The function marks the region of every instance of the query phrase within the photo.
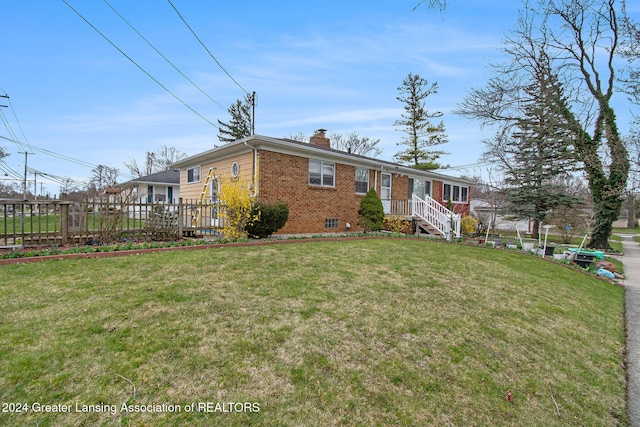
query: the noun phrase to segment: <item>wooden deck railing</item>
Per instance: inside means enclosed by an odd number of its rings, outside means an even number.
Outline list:
[[[106,198],[96,198],[79,201],[59,200],[33,201],[11,200],[0,200],[0,247],[29,246],[49,246],[93,242],[109,243],[122,240],[139,241],[177,239],[188,234],[192,235],[215,234],[221,225],[216,216],[216,207],[209,205],[199,205],[199,201],[187,201],[180,199],[178,203],[146,203],[142,201],[132,201],[112,197]],[[198,206],[202,207],[197,224],[192,224]]]

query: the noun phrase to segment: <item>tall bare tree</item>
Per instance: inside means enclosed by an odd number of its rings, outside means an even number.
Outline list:
[[[475,89],[459,107],[458,112],[478,119],[484,124],[500,123],[500,132],[505,132],[516,123],[522,101],[522,90],[527,80],[521,70],[527,70],[542,51],[549,57],[551,66],[562,80],[570,98],[567,106],[559,110],[568,128],[574,135],[577,158],[582,164],[588,180],[595,211],[595,222],[589,247],[608,248],[613,223],[619,216],[629,169],[628,154],[618,130],[616,117],[611,101],[614,91],[615,74],[614,61],[620,54],[618,41],[622,31],[617,14],[624,14],[624,0],[618,5],[615,0],[544,0],[537,7],[525,2],[513,37],[508,39],[504,49],[509,59],[506,65],[497,68],[497,75],[484,89]]]

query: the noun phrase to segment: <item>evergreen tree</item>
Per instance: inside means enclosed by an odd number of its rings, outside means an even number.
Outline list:
[[[396,121],[394,125],[407,135],[396,145],[403,145],[409,147],[395,154],[395,159],[412,167],[422,169],[435,169],[439,167],[436,160],[447,152],[440,150],[433,150],[429,148],[448,142],[443,122],[435,124],[429,119],[442,117],[442,112],[429,113],[425,106],[426,98],[430,95],[438,92],[437,82],[428,87],[428,82],[417,74],[410,73],[403,81],[402,86],[398,87],[400,95],[396,98],[404,104],[404,112],[401,120]]]
[[[382,229],[385,215],[381,199],[372,187],[361,201],[358,211],[358,224],[364,228],[365,232],[372,231],[376,231]]]
[[[569,174],[577,169],[573,143],[575,138],[561,112],[568,107],[562,88],[556,76],[551,72],[548,61],[541,59],[531,84],[524,89],[527,99],[523,107],[523,115],[516,123],[516,130],[506,143],[504,149],[505,166],[507,171],[505,182],[509,186],[508,199],[511,203],[511,209],[517,216],[533,219],[533,237],[537,238],[539,225],[544,222],[553,209],[559,206],[570,206],[580,201],[567,193],[557,178]]]
[[[221,142],[230,142],[247,137],[251,135],[251,108],[252,102],[251,95],[247,94],[244,99],[244,102],[239,99],[229,107],[228,112],[231,118],[228,124],[219,120],[218,119],[219,133],[218,137]]]

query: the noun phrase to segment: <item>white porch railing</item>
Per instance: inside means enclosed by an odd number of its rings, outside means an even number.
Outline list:
[[[425,195],[425,201],[413,194],[411,204],[411,215],[422,220],[437,230],[441,232],[444,237],[450,241],[452,237],[459,238],[460,234],[461,217],[448,209],[433,199],[429,196]]]

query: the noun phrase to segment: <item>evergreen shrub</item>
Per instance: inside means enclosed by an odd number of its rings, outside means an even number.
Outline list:
[[[281,229],[286,223],[288,219],[289,211],[287,203],[277,203],[274,204],[254,203],[252,213],[252,217],[256,219],[246,226],[246,230],[249,236],[257,239],[269,237],[275,232]]]
[[[364,228],[365,232],[372,231],[377,231],[382,229],[385,215],[381,200],[375,190],[372,187],[361,201],[358,211],[358,225]]]

